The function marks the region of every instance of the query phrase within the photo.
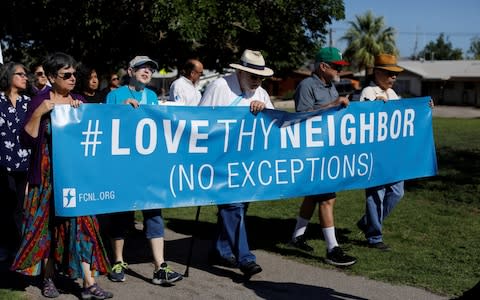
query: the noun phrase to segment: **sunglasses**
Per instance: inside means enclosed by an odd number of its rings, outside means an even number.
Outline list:
[[[40,77],[45,75],[45,73],[41,71],[37,72],[35,72],[35,75]]]
[[[77,75],[77,73],[75,72],[67,72],[63,73],[58,73],[57,76],[62,79],[64,80],[68,80],[69,79],[73,76],[76,77]]]
[[[247,73],[249,77],[249,79],[251,79],[253,81],[264,81],[265,79],[265,77],[256,75],[251,73]]]
[[[26,78],[27,76],[27,74],[23,72],[18,72],[13,74],[19,76],[22,78]]]
[[[325,63],[328,67],[332,69],[338,71],[336,72],[341,72],[342,70],[342,66],[337,64]]]
[[[389,71],[385,70],[385,73],[389,76],[387,77],[391,77],[398,76],[399,72]]]
[[[119,78],[117,77],[115,78],[110,79],[113,81],[119,80]]]

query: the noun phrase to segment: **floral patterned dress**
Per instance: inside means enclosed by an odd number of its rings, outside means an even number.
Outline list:
[[[54,198],[52,186],[52,174],[50,150],[51,146],[51,127],[48,119],[44,139],[41,145],[41,183],[37,185],[31,184],[28,190],[28,195],[25,200],[24,209],[23,234],[21,245],[12,265],[11,269],[26,275],[36,276],[42,273],[43,264],[45,259],[54,259],[56,270],[65,274],[74,279],[83,277],[81,262],[89,263],[93,274],[103,274],[109,271],[109,262],[100,235],[98,222],[95,216],[86,216],[70,218],[54,217]]]

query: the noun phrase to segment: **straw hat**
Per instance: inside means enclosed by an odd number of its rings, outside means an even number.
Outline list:
[[[273,75],[273,70],[265,66],[265,61],[260,51],[255,51],[247,49],[242,54],[239,64],[235,63],[230,64],[230,67],[244,71],[261,76],[267,77]]]
[[[402,72],[404,69],[398,66],[396,57],[394,55],[386,54],[380,54],[375,57],[374,66],[374,68],[382,69],[395,72]]]

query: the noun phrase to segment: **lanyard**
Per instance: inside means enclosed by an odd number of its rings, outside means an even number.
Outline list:
[[[147,94],[145,89],[144,87],[142,94],[142,98],[141,103],[143,104],[147,104]]]
[[[243,93],[241,94],[236,98],[233,101],[229,106],[237,106],[240,101],[244,98],[244,94]]]

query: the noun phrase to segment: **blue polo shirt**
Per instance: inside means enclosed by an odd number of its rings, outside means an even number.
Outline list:
[[[327,84],[323,83],[317,75],[313,73],[311,76],[301,81],[297,87],[295,93],[294,97],[295,103],[295,107],[297,112],[303,112],[312,110],[316,107],[325,105],[335,100],[340,96],[334,84],[332,83]]]

